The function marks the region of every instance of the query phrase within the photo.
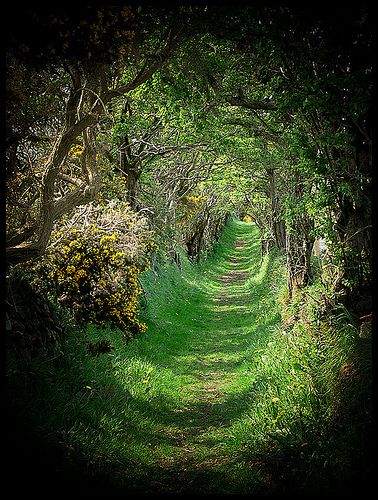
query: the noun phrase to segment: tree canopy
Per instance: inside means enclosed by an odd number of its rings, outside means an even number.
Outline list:
[[[7,220],[7,262],[14,264],[43,256],[52,241],[52,231],[64,221],[75,220],[82,207],[124,202],[139,217],[143,218],[166,254],[175,259],[177,247],[184,247],[191,259],[198,259],[213,244],[229,215],[249,216],[260,228],[263,253],[276,245],[286,257],[289,292],[306,285],[312,277],[311,255],[315,239],[325,239],[335,286],[351,304],[368,291],[371,282],[372,176],[372,111],[374,43],[371,14],[367,6],[350,4],[339,11],[310,7],[196,4],[155,7],[142,4],[125,6],[84,6],[69,10],[65,8],[30,8],[13,15],[7,43],[7,133],[6,198]]]

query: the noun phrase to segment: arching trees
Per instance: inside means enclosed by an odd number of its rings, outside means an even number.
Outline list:
[[[114,99],[118,99],[139,86],[167,61],[183,35],[183,26],[179,14],[172,18],[172,12],[156,12],[153,19],[134,11],[130,8],[94,8],[87,7],[70,12],[26,11],[30,18],[23,21],[9,41],[8,52],[8,117],[7,218],[8,222],[7,249],[7,261],[12,262],[22,261],[41,254],[46,247],[54,222],[77,205],[84,204],[94,199],[101,185],[99,167],[101,160],[98,147],[98,137],[109,115],[108,107]],[[40,82],[40,87],[32,83],[34,79]]]
[[[334,25],[324,16],[305,16],[300,12],[289,21],[281,35],[283,41],[281,75],[276,78],[276,95],[281,95],[281,110],[289,113],[290,135],[289,147],[295,150],[297,169],[307,186],[302,195],[306,200],[303,209],[312,217],[318,232],[328,239],[332,258],[339,270],[339,283],[349,298],[355,300],[368,287],[371,268],[371,132],[370,114],[372,85],[371,74],[373,61],[372,56],[372,32],[364,8],[344,12],[344,18]]]
[[[8,52],[8,89],[7,186],[8,260],[15,262],[44,252],[53,223],[75,206],[93,200],[106,175],[125,184],[123,197],[133,209],[145,212],[160,234],[170,234],[171,247],[184,240],[192,257],[198,257],[203,241],[214,236],[229,211],[250,213],[261,228],[264,252],[274,242],[287,257],[290,292],[311,280],[310,254],[315,236],[327,238],[330,258],[339,271],[339,283],[351,300],[366,290],[370,282],[371,260],[371,147],[372,35],[364,10],[346,9],[338,26],[331,13],[298,8],[198,7],[172,9],[95,8],[85,7],[72,13],[37,13],[22,31],[12,38]],[[36,25],[40,31],[38,37],[31,36]]]
[[[351,301],[369,287],[371,267],[371,106],[373,55],[372,29],[367,11],[362,7],[348,7],[341,15],[330,10],[299,8],[247,8],[241,17],[237,9],[226,10],[224,24],[215,23],[212,31],[218,43],[219,68],[226,57],[232,62],[232,70],[215,79],[216,97],[212,99],[218,104],[218,112],[233,110],[227,117],[229,124],[247,130],[251,137],[260,137],[261,148],[255,141],[250,151],[251,164],[258,159],[270,141],[279,159],[280,175],[273,164],[266,171],[266,195],[271,198],[272,228],[276,243],[287,252],[290,289],[305,285],[310,277],[309,256],[316,233],[328,239],[330,256],[339,270],[339,283]],[[279,183],[279,200],[276,194]]]

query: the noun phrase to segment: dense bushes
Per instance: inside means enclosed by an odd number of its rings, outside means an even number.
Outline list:
[[[53,232],[47,252],[37,266],[38,276],[36,280],[39,287],[50,292],[59,303],[72,311],[77,322],[81,324],[90,323],[101,326],[109,325],[120,329],[129,337],[146,329],[146,325],[138,319],[138,297],[141,293],[141,287],[138,281],[138,275],[148,267],[150,254],[153,247],[152,236],[147,227],[146,221],[130,211],[126,203],[108,203],[101,206],[89,206],[71,218],[57,230]]]

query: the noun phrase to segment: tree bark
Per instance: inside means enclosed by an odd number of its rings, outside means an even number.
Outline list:
[[[312,276],[311,259],[312,249],[314,242],[314,238],[310,236],[310,231],[312,227],[312,221],[306,217],[302,217],[296,219],[287,233],[286,238],[286,249],[288,277],[288,284],[289,298],[295,293],[295,291],[309,284]]]
[[[272,220],[272,229],[276,245],[280,250],[286,251],[286,227],[285,222],[282,217],[280,199],[276,185],[276,174],[274,168],[267,168],[266,171],[269,181],[268,190],[271,202]]]
[[[71,78],[71,91],[66,103],[64,122],[62,132],[55,142],[50,155],[45,164],[41,184],[41,193],[37,221],[33,228],[35,232],[31,234],[31,229],[21,232],[12,239],[18,244],[10,244],[6,250],[6,261],[11,264],[35,258],[43,254],[47,245],[54,223],[58,218],[78,205],[87,203],[95,198],[100,186],[96,163],[93,159],[90,149],[85,152],[83,158],[82,172],[84,179],[79,182],[73,192],[69,192],[59,200],[55,200],[57,182],[63,166],[71,147],[80,135],[91,135],[91,128],[95,126],[106,111],[105,106],[112,99],[126,94],[140,85],[150,78],[154,72],[164,65],[179,41],[180,27],[176,29],[170,29],[163,47],[158,57],[153,60],[147,60],[133,80],[110,90],[106,85],[106,76],[107,66],[103,63],[86,67],[78,67],[73,64],[66,65],[67,72]],[[132,203],[135,199],[135,191],[138,171],[130,170],[130,175],[128,179],[130,192],[129,197]]]

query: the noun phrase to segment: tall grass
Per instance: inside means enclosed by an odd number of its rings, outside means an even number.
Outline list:
[[[60,356],[52,360],[42,355],[28,366],[20,367],[9,376],[9,399],[18,425],[13,430],[15,437],[21,426],[31,428],[37,440],[59,445],[61,470],[85,472],[96,486],[95,477],[105,477],[113,485],[141,492],[266,493],[282,487],[301,490],[318,485],[321,491],[342,480],[343,474],[350,473],[354,462],[347,452],[352,442],[354,453],[362,431],[340,421],[340,414],[345,408],[345,389],[340,384],[340,369],[349,362],[360,342],[355,328],[342,314],[333,322],[320,321],[313,312],[290,326],[283,326],[281,319],[286,279],[281,257],[274,252],[261,259],[258,232],[253,225],[231,220],[218,243],[201,264],[191,265],[182,254],[182,269],[174,265],[145,273],[143,280],[145,299],[142,315],[149,331],[126,344],[120,331],[97,330],[89,326],[83,331],[73,328],[65,338]],[[110,342],[114,348],[108,353],[92,357],[85,344],[102,339]],[[367,401],[369,391],[360,378],[349,397]],[[219,279],[235,272],[244,273],[247,279],[226,281]],[[307,297],[308,312],[317,310]],[[236,239],[244,240],[244,247],[233,246]],[[369,359],[365,346],[363,360]],[[368,361],[364,372],[369,373]],[[341,436],[346,428],[351,431]]]

